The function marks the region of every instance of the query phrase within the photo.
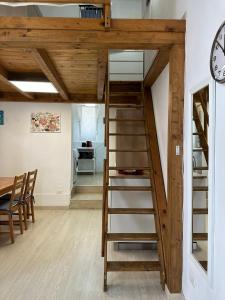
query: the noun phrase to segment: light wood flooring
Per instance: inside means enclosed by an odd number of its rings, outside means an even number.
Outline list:
[[[141,273],[137,272],[133,273],[110,273],[108,279],[109,285],[109,289],[107,293],[102,292],[103,274],[103,260],[100,256],[101,224],[101,210],[36,210],[36,223],[30,225],[28,230],[23,235],[17,234],[15,244],[11,245],[3,235],[0,236],[0,299],[3,300],[54,300],[100,300],[104,299],[131,300],[167,300],[165,293],[161,289],[159,282],[159,276],[157,272],[152,273],[146,272]],[[150,259],[148,251],[114,251],[112,245],[110,251],[113,259],[118,258],[122,260],[133,259]]]

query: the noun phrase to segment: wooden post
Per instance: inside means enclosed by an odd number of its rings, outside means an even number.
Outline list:
[[[106,31],[110,30],[111,22],[111,7],[110,2],[109,4],[105,4],[104,7],[104,13],[105,25],[105,29]]]
[[[169,74],[169,101],[168,152],[168,188],[167,192],[168,202],[167,210],[168,230],[167,273],[167,284],[168,288],[171,293],[180,293],[182,285],[182,248],[183,224],[182,220],[183,202],[183,174],[182,170],[183,166],[183,117],[184,95],[184,46],[180,45],[174,45],[171,49],[169,59],[169,65],[170,69]]]

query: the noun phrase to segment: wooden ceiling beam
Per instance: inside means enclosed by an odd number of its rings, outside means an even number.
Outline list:
[[[8,73],[1,65],[0,67],[0,82],[2,82],[10,87],[28,100],[28,99],[31,100],[33,99],[33,96],[28,93],[24,92],[20,89],[18,88],[8,80]]]
[[[101,19],[97,20],[93,20],[57,18],[38,18],[8,17],[0,17],[0,47],[37,48],[53,48],[57,49],[66,48],[105,49],[157,49],[170,46],[176,44],[184,44],[185,40],[185,25],[184,21],[156,20],[112,20],[110,31],[105,30],[104,22]]]
[[[8,92],[0,92],[0,102],[25,102],[46,103],[66,103],[70,104],[71,103],[94,103],[99,104],[104,103],[104,100],[100,101],[98,99],[96,95],[94,94],[70,94],[69,100],[64,100],[61,96],[57,94],[39,93],[33,93],[33,99],[29,99],[22,95],[18,93]],[[139,104],[140,100],[138,96],[132,96],[128,97],[124,96],[112,96],[114,97],[110,97],[110,102],[113,103],[135,103]]]
[[[0,29],[25,29],[48,30],[78,30],[87,31],[91,30],[96,31],[105,31],[105,25],[103,19],[91,19],[73,18],[51,17],[37,17],[33,18],[23,17],[0,17]],[[181,20],[145,19],[111,19],[111,31],[130,32],[154,32],[185,33],[186,29],[186,24],[185,20]]]
[[[142,91],[142,82],[140,81],[110,81],[109,86],[109,91],[111,95],[111,93],[122,92],[124,93],[129,92],[133,92],[134,94]]]
[[[10,29],[0,29],[0,48],[29,48],[62,49],[117,49],[158,49],[176,44],[184,44],[184,33],[162,32],[155,33],[153,32],[128,32],[106,31],[102,32],[94,31],[90,32],[86,31],[60,30],[44,30]]]
[[[168,63],[169,61],[169,54],[170,50],[167,48],[165,49],[163,49],[159,50],[159,51],[150,68],[144,80],[144,86],[147,87],[151,87],[155,82],[161,73]]]
[[[32,49],[33,48],[35,49],[43,47],[43,45],[46,50],[72,50],[76,49],[77,50],[84,49],[95,50],[104,49],[109,50],[107,49],[124,50],[130,49],[135,50],[157,50],[164,46],[161,44],[156,43],[151,41],[147,43],[146,44],[146,40],[144,43],[137,43],[132,42],[126,43],[101,43],[88,43],[78,42],[80,43],[72,42],[67,43],[61,42],[44,42],[38,41],[34,42],[30,41],[12,41],[2,42],[0,37],[0,49],[21,49],[28,48]],[[0,31],[0,35],[1,35],[1,29]]]
[[[99,50],[98,57],[98,61],[97,78],[97,97],[99,101],[102,101],[103,99],[105,82],[106,82],[107,67],[108,63],[108,51],[106,50]]]
[[[109,3],[110,4],[105,4],[104,7],[104,14],[105,24],[105,28],[106,30],[110,30],[111,24],[111,4]]]
[[[27,72],[23,73],[13,72],[8,72],[8,78],[9,80],[22,81],[31,81],[47,82],[49,81],[43,73],[39,73]]]
[[[110,4],[110,0],[39,0],[35,1],[29,0],[9,0],[1,2],[2,3],[15,5],[16,4],[29,4],[27,3],[36,4],[34,3],[38,4],[42,3],[49,4]]]
[[[62,98],[59,94],[41,93],[34,93],[32,94],[33,96],[32,100],[29,100],[24,96],[18,93],[6,92],[0,92],[0,102],[4,101],[9,102],[22,102],[51,103],[99,103],[99,102],[95,94],[72,94],[68,95],[70,96],[67,100],[63,99]]]
[[[33,50],[28,50],[31,54],[45,75],[54,86],[64,100],[69,100],[69,96],[66,87],[64,83],[60,77],[57,71],[46,50],[44,49],[31,49]]]

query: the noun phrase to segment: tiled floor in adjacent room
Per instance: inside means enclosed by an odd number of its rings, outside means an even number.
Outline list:
[[[0,237],[0,259],[1,263],[0,274],[0,300],[94,300],[112,299],[123,300],[166,300],[167,298],[161,288],[159,282],[159,276],[157,272],[152,273],[146,272],[141,273],[137,272],[131,273],[113,273],[108,275],[109,289],[105,294],[102,289],[103,281],[103,260],[100,255],[101,227],[101,210],[36,210],[36,223],[30,225],[28,230],[23,235],[17,234],[15,244],[10,244],[2,234]],[[134,251],[127,257],[128,251],[114,251],[112,246],[110,250],[112,256],[124,260],[137,258],[142,259],[151,258],[148,252],[138,252]]]

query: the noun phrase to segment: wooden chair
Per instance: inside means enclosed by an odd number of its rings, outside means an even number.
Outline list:
[[[36,170],[28,172],[23,198],[23,213],[24,219],[25,229],[27,229],[27,218],[28,220],[31,215],[33,224],[35,222],[34,209],[34,197],[33,195],[36,181],[37,173],[38,170],[36,168]]]
[[[0,225],[8,225],[9,227],[9,231],[11,242],[14,243],[14,230],[13,215],[18,212],[20,229],[21,235],[23,232],[22,207],[21,202],[23,198],[23,194],[26,180],[26,174],[22,174],[24,175],[17,176],[14,178],[14,182],[12,192],[9,199],[2,197],[0,199],[0,215],[4,215],[8,216],[8,221],[2,221],[1,220]]]

